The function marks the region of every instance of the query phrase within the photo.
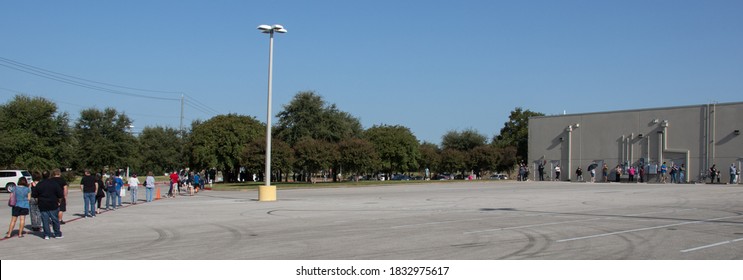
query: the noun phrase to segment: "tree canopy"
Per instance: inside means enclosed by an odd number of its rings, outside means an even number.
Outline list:
[[[42,170],[63,167],[75,170],[131,167],[138,172],[154,171],[158,173],[189,167],[196,170],[215,168],[226,172],[225,179],[234,180],[241,168],[263,177],[265,157],[265,125],[253,117],[235,114],[217,115],[208,120],[193,122],[189,132],[159,126],[146,127],[136,138],[130,130],[132,121],[127,115],[112,108],[101,109],[91,108],[81,110],[80,116],[71,127],[66,113],[58,113],[56,104],[43,98],[20,95],[0,107],[0,167]],[[335,104],[326,104],[322,97],[311,91],[298,92],[277,116],[279,120],[274,136],[272,148],[272,175],[282,178],[292,172],[302,178],[318,171],[331,171],[335,175],[342,171],[346,174],[412,172],[428,168],[432,173],[482,171],[510,172],[518,161],[526,158],[528,145],[528,118],[543,114],[517,108],[510,113],[509,120],[491,142],[476,130],[450,131],[443,136],[441,146],[429,142],[420,143],[409,128],[397,125],[376,125],[364,130],[358,118],[338,109]]]
[[[94,108],[81,110],[80,116],[73,129],[76,140],[76,160],[75,169],[81,169],[88,168],[94,170],[101,170],[105,167],[115,166],[120,167],[131,165],[141,158],[136,153],[136,139],[129,131],[132,121],[125,114],[117,112],[115,108],[107,108],[102,111]]]
[[[366,130],[364,138],[373,144],[379,154],[381,162],[380,170],[390,173],[415,171],[419,166],[419,161],[421,157],[419,147],[419,143],[417,139],[410,130],[411,129],[401,126],[392,126],[383,125],[379,126],[374,126]]]
[[[142,157],[142,170],[152,171],[157,174],[161,174],[167,171],[177,170],[182,167],[183,159],[182,161],[181,150],[183,146],[183,141],[177,129],[157,126],[155,127],[145,127],[138,138],[140,146],[139,153]]]
[[[307,91],[298,93],[289,104],[285,105],[283,110],[277,116],[279,119],[275,133],[278,138],[292,145],[296,144],[300,139],[308,137],[312,139],[321,140],[333,143],[337,143],[344,139],[359,136],[363,130],[359,120],[348,113],[338,110],[335,104],[327,105],[321,96],[311,91]]]
[[[14,99],[5,104],[0,106],[0,130],[3,134],[0,138],[0,166],[23,168],[33,170],[46,170],[70,164],[73,149],[68,124],[68,115],[64,113],[58,113],[56,104],[41,97],[30,97],[23,95],[16,95]]]
[[[516,155],[519,161],[527,160],[528,156],[528,122],[530,117],[540,116],[544,116],[544,114],[528,110],[524,110],[520,107],[516,107],[510,114],[509,119],[504,125],[499,134],[493,138],[493,143],[498,147],[503,148],[511,146],[516,148]]]
[[[357,138],[343,140],[339,145],[339,163],[344,172],[350,173],[356,175],[366,172],[374,172],[380,161],[379,156],[373,144],[366,140]]]
[[[202,123],[195,123],[192,128],[188,141],[187,152],[186,152],[191,161],[184,166],[190,166],[198,169],[213,168],[220,170],[225,170],[234,174],[239,172],[241,156],[245,147],[254,140],[265,135],[265,125],[261,123],[252,117],[234,114],[218,115]]]
[[[475,148],[487,144],[487,137],[481,134],[473,129],[468,129],[461,132],[455,131],[450,131],[445,134],[442,138],[442,147],[445,149],[453,149],[461,151],[470,151]]]

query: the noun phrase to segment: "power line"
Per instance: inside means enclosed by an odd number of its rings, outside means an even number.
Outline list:
[[[219,114],[219,111],[212,108],[208,106],[202,102],[200,102],[196,101],[196,99],[192,97],[187,94],[185,94],[183,95],[189,98],[194,100],[194,102],[196,102],[202,106],[206,109],[212,112],[217,115]]]
[[[209,115],[218,115],[218,113],[210,112],[209,113],[209,109],[205,109],[201,104],[195,102],[188,99],[186,99],[185,102],[188,106],[196,110],[206,114]]]
[[[128,92],[104,87],[105,86],[152,93],[181,94],[185,104],[194,109],[208,115],[220,115],[219,111],[212,108],[190,96],[182,92],[144,89],[107,83],[87,79],[65,74],[34,66],[6,58],[0,56],[0,66],[44,78],[72,85],[99,91],[120,95],[157,100],[178,101],[182,99],[146,95]]]
[[[5,61],[3,62],[19,65],[30,68],[63,76],[79,80],[108,86],[121,88],[139,91],[148,92],[158,93],[181,94],[181,92],[144,89],[125,86],[101,82],[73,76],[42,68],[26,64],[6,58],[0,56],[0,60]]]
[[[109,86],[149,92],[170,93],[177,93],[173,92],[157,91],[127,87],[104,83],[76,77],[36,67],[11,60],[6,58],[0,57],[0,66],[48,79],[68,84],[90,89],[126,96],[135,97],[158,100],[177,101],[180,99],[176,98],[171,98],[151,96],[122,91],[103,87],[88,83],[94,83]]]

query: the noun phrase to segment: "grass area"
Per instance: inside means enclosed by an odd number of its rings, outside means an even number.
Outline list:
[[[460,180],[451,180],[447,181],[363,181],[355,182],[351,181],[335,182],[319,182],[314,184],[303,182],[272,182],[279,190],[284,189],[322,188],[336,188],[359,187],[369,186],[390,185],[398,185],[423,184],[436,183],[459,182],[463,182]],[[212,186],[212,190],[223,191],[232,191],[257,190],[259,186],[263,186],[265,182],[246,182],[244,183],[225,183],[215,184]]]

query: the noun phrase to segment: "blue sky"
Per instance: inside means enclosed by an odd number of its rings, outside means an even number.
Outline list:
[[[282,24],[290,31],[275,38],[273,112],[278,113],[298,91],[313,90],[329,102],[359,118],[366,129],[376,124],[402,125],[410,128],[419,140],[440,144],[441,136],[451,130],[475,129],[489,137],[499,132],[512,109],[520,107],[547,114],[577,113],[743,101],[743,1],[433,1],[322,1],[20,1],[0,0],[0,102],[5,103],[19,91],[53,100],[75,119],[81,109],[115,107],[134,119],[135,131],[151,125],[179,127],[180,101],[134,97],[75,86],[8,68],[9,60],[80,78],[134,88],[187,94],[186,126],[196,119],[207,119],[218,113],[236,113],[253,116],[265,123],[267,82],[268,36],[255,30],[259,24]],[[106,87],[120,92],[177,100],[179,94]]]

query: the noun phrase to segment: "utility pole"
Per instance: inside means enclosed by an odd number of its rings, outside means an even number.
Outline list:
[[[179,130],[182,134],[183,130],[184,110],[184,96],[182,93],[181,97],[181,101],[180,116],[180,121]]]
[[[184,147],[185,133],[183,128],[184,112],[184,94],[181,94],[181,101],[180,116],[179,133],[181,142],[180,151],[180,158],[184,160]]]

